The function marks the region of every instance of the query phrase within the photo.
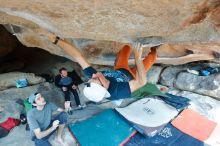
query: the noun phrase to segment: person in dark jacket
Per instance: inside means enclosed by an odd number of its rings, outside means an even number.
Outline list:
[[[76,104],[79,108],[81,108],[83,107],[80,102],[79,96],[77,92],[78,85],[83,82],[79,76],[77,75],[75,71],[71,72],[68,72],[66,68],[61,68],[59,71],[60,74],[55,77],[55,85],[60,88],[62,89],[60,90],[64,93],[65,101],[64,105],[65,109],[69,109],[71,108],[70,97],[70,93],[71,91],[74,96]]]

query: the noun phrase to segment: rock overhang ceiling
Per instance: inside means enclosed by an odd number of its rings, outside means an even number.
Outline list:
[[[43,1],[27,0],[21,0],[17,1],[9,0],[6,1],[0,0],[0,22],[24,44],[28,46],[37,47],[47,50],[52,53],[72,59],[62,50],[49,42],[46,38],[39,35],[41,29],[47,30],[67,39],[71,43],[81,50],[86,57],[93,63],[98,64],[102,64],[113,65],[115,55],[124,43],[130,43],[137,41],[147,44],[163,44],[158,50],[159,57],[157,62],[167,64],[181,64],[201,60],[211,60],[218,61],[220,50],[220,0],[154,0],[140,1],[136,0],[126,1],[115,0],[111,1],[100,0],[86,1],[47,0]]]

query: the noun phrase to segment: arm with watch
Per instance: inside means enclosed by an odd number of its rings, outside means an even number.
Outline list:
[[[89,62],[88,64],[88,62],[78,49],[76,48],[75,47],[64,40],[59,38],[59,37],[53,34],[48,32],[47,35],[48,39],[56,45],[63,49],[63,50],[77,61],[83,69],[87,68],[87,67],[91,66]]]

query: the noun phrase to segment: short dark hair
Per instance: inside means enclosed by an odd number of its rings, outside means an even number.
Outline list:
[[[35,95],[39,94],[39,92],[35,92],[34,95],[37,96]]]
[[[90,87],[91,87],[90,83],[88,81],[87,83],[86,81],[85,86]]]
[[[36,104],[35,99],[32,104],[32,105],[32,108],[36,108],[37,107],[33,105],[34,104]],[[34,95],[35,97],[38,93],[39,95],[39,92],[35,92]]]
[[[60,74],[63,70],[67,71],[67,69],[63,67],[59,69],[59,72]]]
[[[35,96],[38,94],[39,94],[39,92],[35,92],[34,95]],[[35,100],[34,99],[33,103],[36,104]],[[36,98],[37,97],[35,97],[35,98]]]

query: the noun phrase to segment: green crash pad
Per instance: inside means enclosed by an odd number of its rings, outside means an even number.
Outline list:
[[[160,91],[155,84],[148,83],[139,89],[133,92],[132,93],[131,97],[134,98],[143,98],[147,96],[152,96],[150,95],[155,96],[161,96],[170,98],[170,97]]]

